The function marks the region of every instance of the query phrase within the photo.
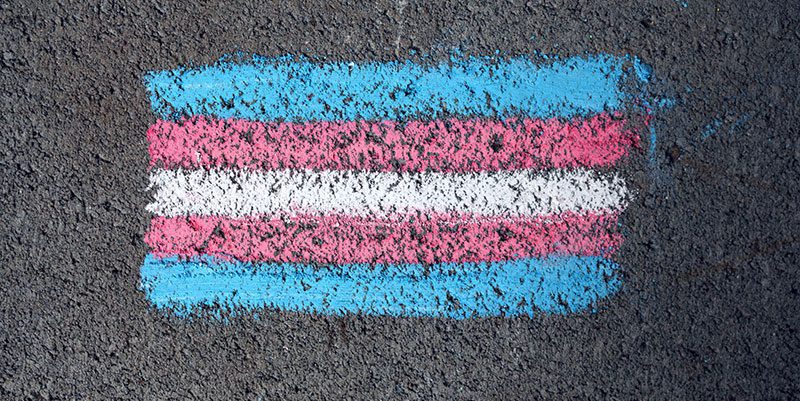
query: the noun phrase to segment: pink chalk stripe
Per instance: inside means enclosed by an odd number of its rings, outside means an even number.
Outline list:
[[[355,263],[422,263],[496,261],[559,254],[590,256],[607,256],[614,252],[623,241],[617,227],[617,213],[581,214],[571,213],[535,218],[492,218],[462,215],[410,215],[379,219],[339,215],[235,219],[216,217],[154,217],[144,240],[159,258],[172,255],[191,256],[202,254],[234,258],[241,261],[296,262],[312,262],[338,264]]]
[[[229,167],[255,169],[304,169],[335,170],[468,172],[525,169],[610,166],[627,154],[630,147],[638,145],[639,137],[619,114],[602,113],[586,119],[576,119],[566,122],[558,120],[514,119],[495,121],[485,119],[396,122],[391,121],[373,122],[363,121],[349,122],[269,123],[232,119],[217,119],[199,116],[177,122],[158,120],[147,132],[152,167],[177,168]]]

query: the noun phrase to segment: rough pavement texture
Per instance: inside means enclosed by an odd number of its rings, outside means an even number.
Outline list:
[[[4,2],[0,11],[1,165],[2,238],[0,245],[0,398],[5,399],[572,399],[798,399],[800,370],[798,205],[800,162],[798,81],[800,6],[796,1],[713,2],[662,0],[650,2],[546,0],[486,5],[464,1],[351,3],[333,0],[290,3],[197,4],[136,1],[39,5],[29,1]],[[654,162],[643,151],[631,174],[639,196],[623,217],[629,234],[618,259],[626,270],[623,292],[605,301],[601,313],[514,319],[437,320],[353,316],[338,318],[274,312],[228,320],[181,320],[153,311],[137,286],[148,216],[146,128],[154,121],[142,80],[145,71],[212,62],[233,50],[268,55],[301,54],[333,60],[387,60],[408,56],[410,50],[443,58],[457,48],[466,54],[490,54],[499,49],[512,55],[537,51],[564,56],[600,52],[637,55],[655,67],[655,90],[676,99],[676,106],[657,115],[658,139]]]

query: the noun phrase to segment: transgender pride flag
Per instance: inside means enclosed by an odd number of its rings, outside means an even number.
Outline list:
[[[539,64],[524,58],[496,59],[470,58],[439,64],[403,62],[329,63],[264,58],[149,73],[145,81],[158,119],[148,130],[151,187],[155,198],[146,208],[154,215],[145,240],[151,250],[141,269],[142,287],[153,305],[191,311],[198,307],[265,308],[328,314],[360,313],[397,316],[471,317],[532,315],[539,312],[562,313],[584,310],[619,288],[618,265],[611,259],[623,240],[617,221],[629,198],[624,179],[614,168],[640,140],[626,119],[625,58],[596,56]]]

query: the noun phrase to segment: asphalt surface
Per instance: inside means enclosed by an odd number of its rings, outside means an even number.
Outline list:
[[[338,1],[217,3],[136,1],[67,3],[5,2],[0,7],[1,168],[0,307],[0,399],[446,399],[777,400],[800,399],[800,317],[799,229],[800,159],[798,68],[800,64],[800,6],[797,2],[662,0],[649,2],[537,0],[487,5],[464,1],[351,3]],[[624,268],[624,287],[594,314],[460,320],[348,316],[343,318],[268,311],[257,317],[184,320],[153,310],[138,286],[140,265],[147,251],[142,239],[148,224],[146,129],[154,120],[142,80],[146,71],[212,63],[225,53],[298,54],[325,60],[389,60],[420,57],[447,58],[456,50],[465,55],[545,53],[562,56],[599,53],[633,54],[654,67],[652,90],[675,104],[656,113],[657,145],[652,159],[644,146],[627,173],[638,195],[624,216],[627,239],[617,259]]]

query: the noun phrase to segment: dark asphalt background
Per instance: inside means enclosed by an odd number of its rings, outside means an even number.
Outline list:
[[[0,263],[0,399],[460,399],[769,400],[800,399],[800,309],[799,238],[800,150],[798,89],[800,4],[796,1],[734,1],[660,0],[649,2],[546,0],[486,5],[460,1],[380,2],[370,5],[333,0],[203,5],[138,1],[39,5],[34,1],[1,2],[0,117],[1,224]],[[654,91],[676,99],[674,108],[657,113],[659,136],[655,164],[641,152],[628,175],[638,194],[625,216],[628,238],[618,259],[625,267],[625,289],[602,304],[600,313],[511,319],[440,320],[351,316],[340,318],[276,312],[227,320],[180,320],[152,310],[137,286],[139,267],[147,250],[141,239],[148,223],[146,127],[154,120],[142,80],[145,71],[208,63],[233,50],[266,55],[301,54],[328,60],[386,60],[409,57],[410,50],[441,60],[457,48],[465,54],[528,54],[537,51],[564,56],[600,52],[637,55],[655,68]],[[716,118],[721,122],[715,133],[703,141],[704,127]]]

